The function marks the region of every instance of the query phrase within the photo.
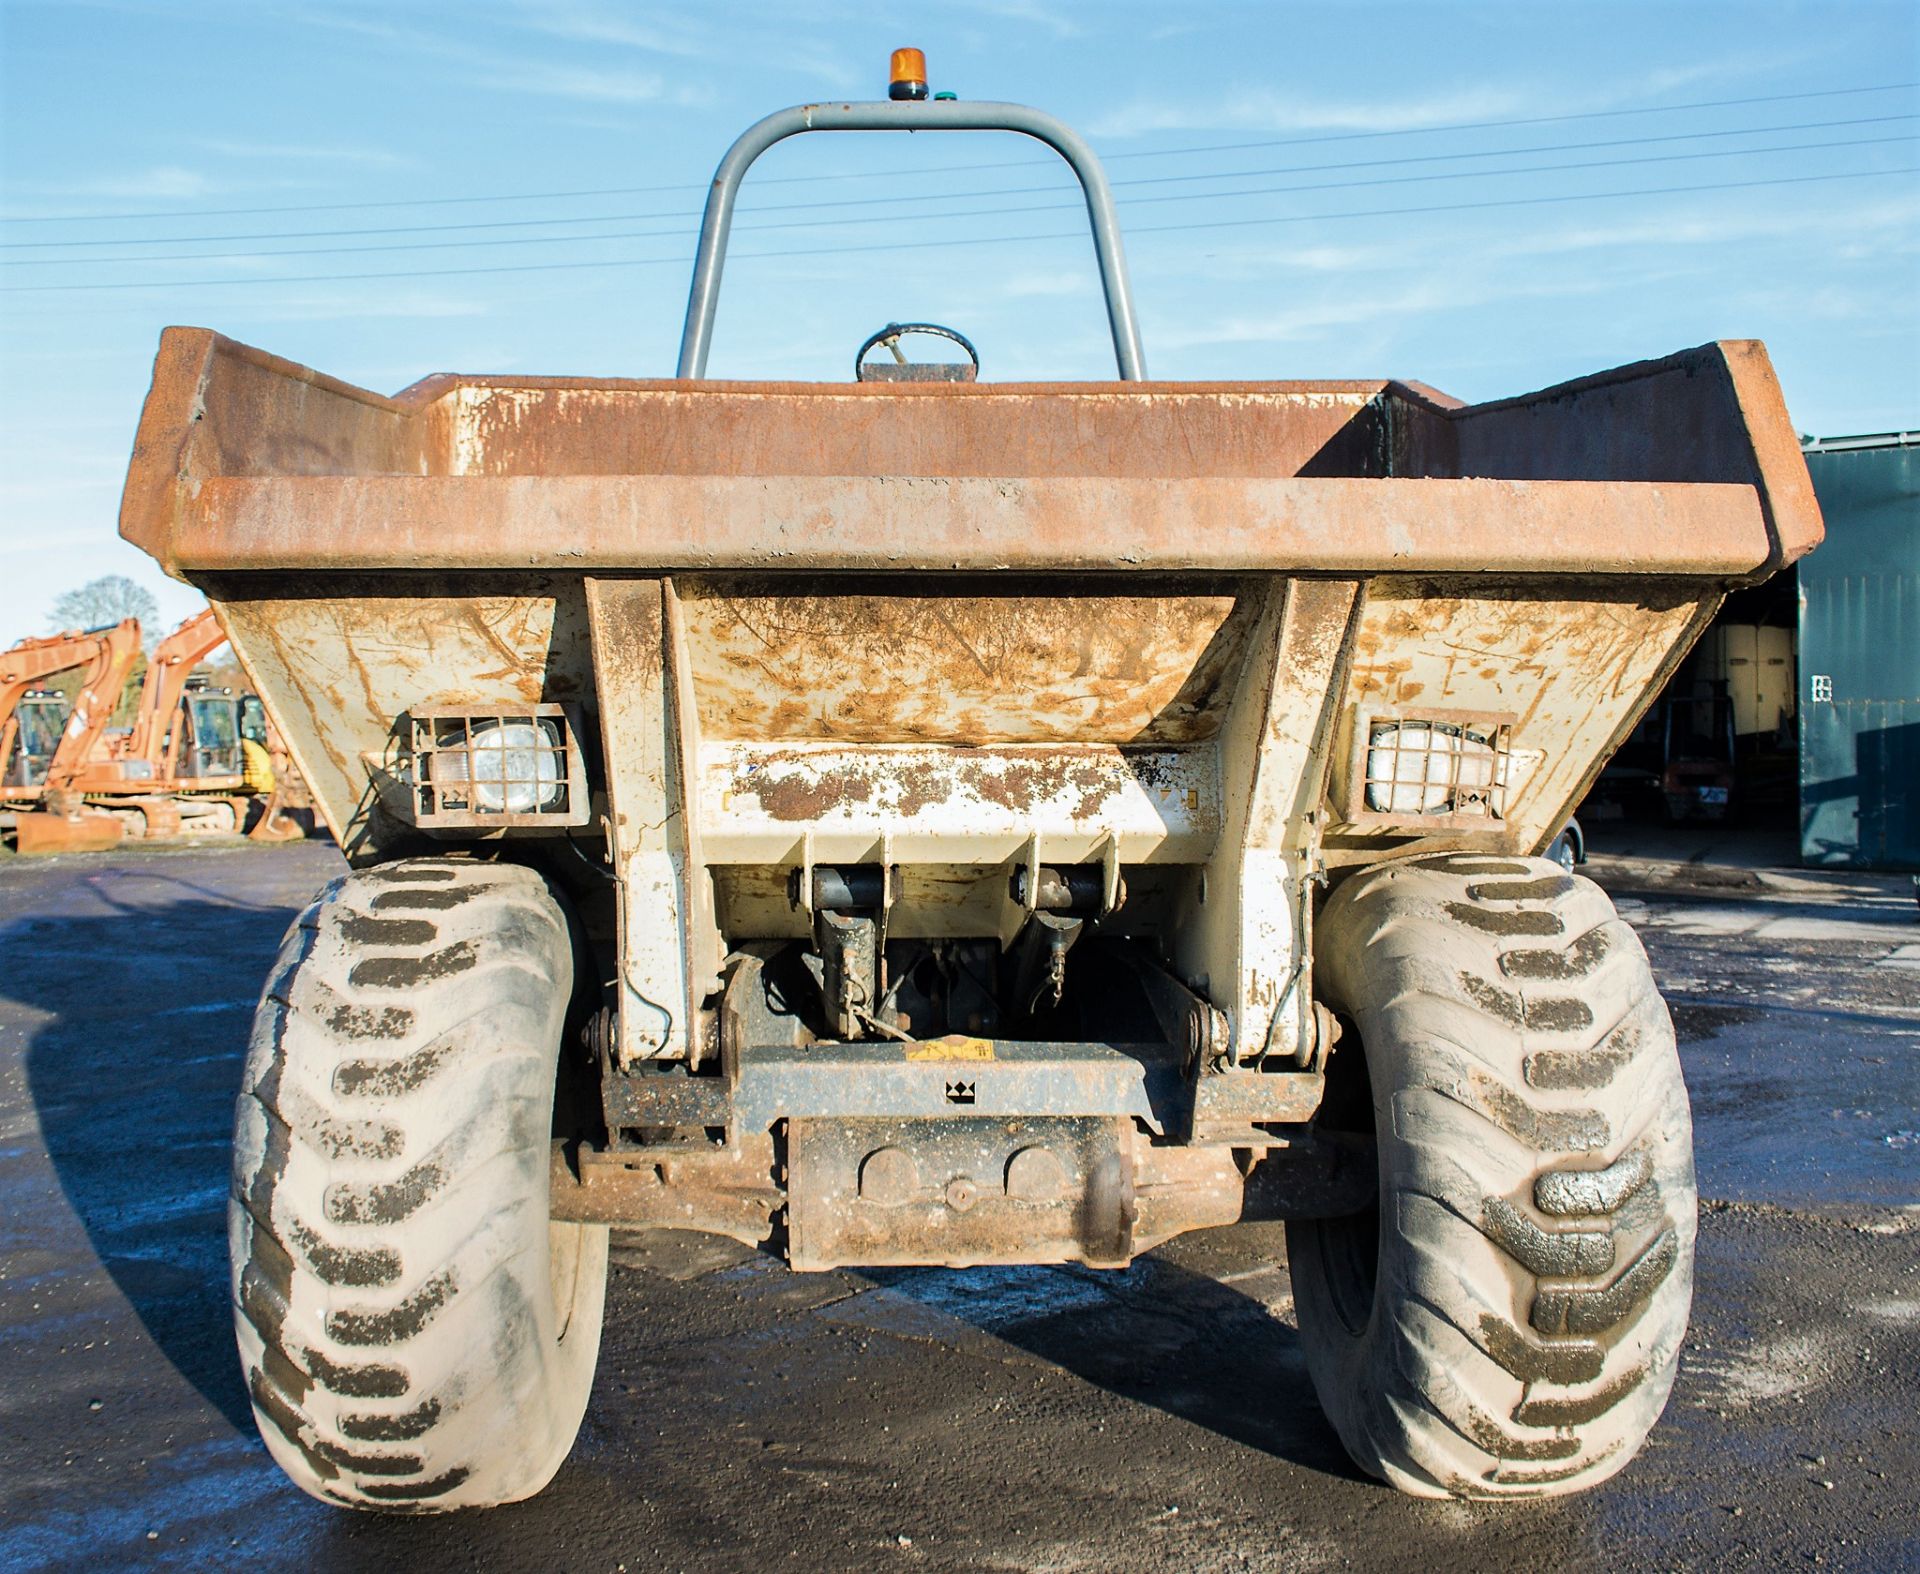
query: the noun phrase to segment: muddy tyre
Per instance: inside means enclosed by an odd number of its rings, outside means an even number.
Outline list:
[[[1326,1123],[1377,1135],[1379,1202],[1362,1216],[1290,1224],[1288,1246],[1301,1340],[1320,1402],[1359,1466],[1413,1495],[1479,1498],[1570,1493],[1600,1483],[1630,1460],[1666,1403],[1689,1313],[1696,1209],[1689,1112],[1671,1022],[1637,938],[1596,885],[1544,860],[1446,854],[1357,874],[1331,896],[1318,927],[1316,966],[1321,995],[1354,1025],[1330,1062]]]
[[[507,1503],[538,1493],[565,1459],[584,1412],[599,1346],[608,1247],[605,1228],[549,1222],[549,1164],[557,1057],[574,972],[567,919],[541,876],[518,866],[420,858],[346,876],[326,887],[289,929],[256,1016],[237,1114],[230,1223],[235,1329],[260,1435],[287,1476],[317,1498],[366,1510],[418,1512]]]

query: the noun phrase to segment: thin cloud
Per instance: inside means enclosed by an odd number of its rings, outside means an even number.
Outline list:
[[[643,22],[629,15],[586,7],[533,3],[516,6],[516,25],[537,33],[566,40],[630,48],[687,59],[706,56],[713,46],[710,33],[689,27],[684,18],[659,16]]]
[[[244,309],[247,320],[257,322],[300,322],[402,319],[409,320],[482,318],[492,315],[492,309],[480,301],[422,290],[401,293],[318,289],[267,302],[250,301]]]
[[[1920,199],[1896,199],[1810,213],[1805,210],[1668,216],[1629,223],[1571,226],[1543,232],[1533,232],[1479,250],[1481,255],[1524,257],[1632,247],[1658,248],[1721,247],[1734,243],[1781,239],[1804,241],[1824,252],[1837,236],[1856,237],[1920,224]]]
[[[1100,288],[1092,275],[1078,272],[1021,272],[999,282],[997,288],[1006,298],[1046,298],[1074,296]]]
[[[1679,211],[1605,223],[1578,223],[1508,235],[1455,227],[1445,233],[1443,254],[1449,269],[1485,269],[1507,262],[1575,267],[1546,260],[1589,253],[1643,251],[1649,254],[1722,253],[1732,247],[1785,243],[1826,259],[1884,259],[1910,253],[1920,242],[1920,196],[1808,209],[1695,213]],[[1285,280],[1297,275],[1356,276],[1400,273],[1429,266],[1423,246],[1410,247],[1406,237],[1374,244],[1224,242],[1202,246],[1162,246],[1150,232],[1129,243],[1130,259],[1137,280],[1157,282],[1168,278],[1222,284]]]
[[[39,188],[43,194],[75,197],[108,198],[119,200],[179,200],[203,198],[224,189],[221,183],[198,171],[175,165],[160,165],[141,171],[117,175],[101,175]]]
[[[92,478],[77,476],[68,471],[56,476],[44,476],[21,480],[0,480],[0,499],[20,507],[87,496],[108,497],[124,482],[125,462],[102,455],[89,467],[98,473]],[[9,541],[5,549],[10,553],[40,551],[43,535],[36,531],[15,542]],[[35,530],[30,521],[29,531]]]
[[[1658,67],[1605,90],[1583,92],[1537,83],[1500,87],[1489,85],[1418,96],[1325,99],[1299,94],[1280,86],[1231,90],[1197,99],[1141,99],[1092,123],[1091,134],[1116,138],[1160,132],[1240,130],[1277,132],[1414,131],[1455,124],[1644,107],[1658,109],[1653,100],[1716,83],[1750,82],[1789,68],[1802,68],[1821,51],[1806,49],[1790,52],[1751,53],[1687,65]]]
[[[413,27],[402,27],[386,21],[313,9],[292,14],[313,26],[374,39],[386,45],[439,59],[463,71],[472,84],[496,90],[607,104],[700,101],[705,89],[672,81],[661,71],[602,66],[584,66],[480,47],[460,37]]]
[[[1802,322],[1815,321],[1867,327],[1883,323],[1887,332],[1883,336],[1912,338],[1915,331],[1910,322],[1890,321],[1884,292],[1876,288],[1857,288],[1830,282],[1808,290],[1754,288],[1744,291],[1737,299],[1741,307],[1776,318],[1789,317]]]
[[[419,167],[419,161],[385,149],[321,144],[266,143],[205,137],[190,138],[190,145],[222,157],[238,159],[265,159],[280,162],[329,163],[388,168]]]
[[[33,538],[13,540],[0,535],[0,557],[16,560],[43,559],[59,560],[63,568],[78,556],[84,557],[115,542],[115,538],[103,533],[90,538],[75,534],[62,534],[51,538],[42,527]],[[21,503],[40,502],[72,503],[71,492],[44,491],[33,496],[4,494]],[[9,574],[10,588],[17,580],[17,575]],[[8,629],[10,637],[14,628],[20,626],[17,621]],[[14,613],[16,620],[23,616],[16,607]],[[95,487],[95,492],[102,496],[108,495]]]
[[[1327,242],[1267,243],[1228,240],[1201,246],[1163,246],[1155,244],[1161,237],[1143,233],[1137,243],[1130,242],[1129,261],[1138,279],[1205,280],[1212,284],[1272,281],[1294,274],[1345,276],[1426,266],[1403,243],[1337,244]]]
[[[480,67],[474,79],[480,85],[506,91],[518,91],[584,101],[614,104],[652,103],[670,96],[665,76],[659,73],[587,68],[540,62],[500,62],[497,67]]]
[[[721,32],[695,24],[685,16],[654,15],[645,20],[595,7],[527,3],[519,6],[513,24],[536,34],[575,43],[622,48],[678,60],[696,60],[715,65],[751,61],[820,81],[837,90],[852,88],[864,79],[842,55],[828,51],[814,36],[791,36],[770,25],[740,25]],[[683,91],[704,102],[711,96],[706,88],[689,86]]]
[[[1262,315],[1240,315],[1154,333],[1155,348],[1177,351],[1220,344],[1283,343],[1312,339],[1334,329],[1364,329],[1402,318],[1455,313],[1472,307],[1524,298],[1547,298],[1599,293],[1614,287],[1612,279],[1523,285],[1429,279],[1391,294],[1370,290],[1295,305]]]
[[[1541,100],[1521,91],[1474,88],[1416,98],[1327,100],[1269,90],[1240,90],[1197,101],[1139,100],[1093,121],[1088,129],[1095,136],[1117,138],[1162,132],[1237,130],[1269,132],[1414,130],[1449,124],[1519,116],[1537,109]]]
[[[1627,102],[1697,88],[1709,83],[1745,80],[1791,69],[1802,71],[1816,59],[1833,56],[1836,52],[1831,45],[1823,47],[1810,46],[1787,51],[1731,53],[1692,63],[1656,67],[1646,72],[1633,88],[1616,96],[1616,102]]]
[[[1084,31],[1079,24],[1057,8],[1037,3],[1033,0],[964,0],[956,9],[974,12],[998,20],[1025,24],[1049,32],[1059,40],[1083,36]]]
[[[62,219],[73,214],[77,203],[83,212],[103,201],[145,204],[200,200],[237,193],[296,188],[302,183],[279,179],[236,182],[217,179],[202,171],[178,165],[160,165],[141,170],[102,173],[55,181],[8,181],[5,191],[9,201],[0,214],[0,222]]]

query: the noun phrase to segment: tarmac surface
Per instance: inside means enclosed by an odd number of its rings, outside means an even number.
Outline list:
[[[1591,865],[1642,933],[1673,1006],[1694,1103],[1702,1211],[1694,1318],[1672,1404],[1638,1460],[1588,1496],[1514,1507],[1414,1502],[1356,1473],[1319,1415],[1297,1343],[1279,1226],[1254,1226],[1178,1240],[1119,1274],[1060,1268],[798,1274],[728,1243],[658,1235],[617,1240],[600,1374],[580,1442],[549,1491],[526,1505],[429,1521],[368,1519],[313,1503],[279,1477],[254,1433],[231,1340],[224,1265],[228,1125],[253,996],[293,910],[339,866],[331,847],[216,846],[0,862],[0,1568],[756,1570],[1090,1570],[1904,1568],[1920,1565],[1920,915],[1906,880],[1780,873],[1664,847]]]

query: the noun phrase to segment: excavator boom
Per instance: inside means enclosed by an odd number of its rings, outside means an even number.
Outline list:
[[[171,779],[175,774],[173,757],[178,751],[178,729],[174,724],[188,676],[205,657],[227,641],[225,633],[210,606],[186,621],[159,642],[148,663],[132,731],[114,752],[115,758],[148,763],[150,780]]]

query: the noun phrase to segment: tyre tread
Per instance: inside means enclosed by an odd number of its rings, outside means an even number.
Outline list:
[[[1382,1168],[1380,1288],[1370,1322],[1356,1333],[1334,1312],[1319,1224],[1288,1226],[1301,1333],[1320,1398],[1355,1461],[1410,1493],[1475,1497],[1556,1494],[1592,1486],[1626,1464],[1665,1404],[1690,1303],[1695,1202],[1688,1114],[1672,1027],[1638,939],[1595,885],[1545,860],[1449,854],[1381,866],[1350,878],[1318,919],[1319,991],[1356,1022],[1373,1076]]]
[[[546,1182],[554,1060],[572,973],[569,921],[539,873],[517,865],[423,858],[354,873],[332,882],[294,919],[265,986],[238,1101],[230,1216],[236,1332],[260,1434],[293,1481],[325,1501],[384,1512],[423,1512],[512,1501],[540,1490],[564,1457],[583,1411],[599,1334],[606,1231],[589,1231],[573,1306],[554,1309],[547,1281]]]

